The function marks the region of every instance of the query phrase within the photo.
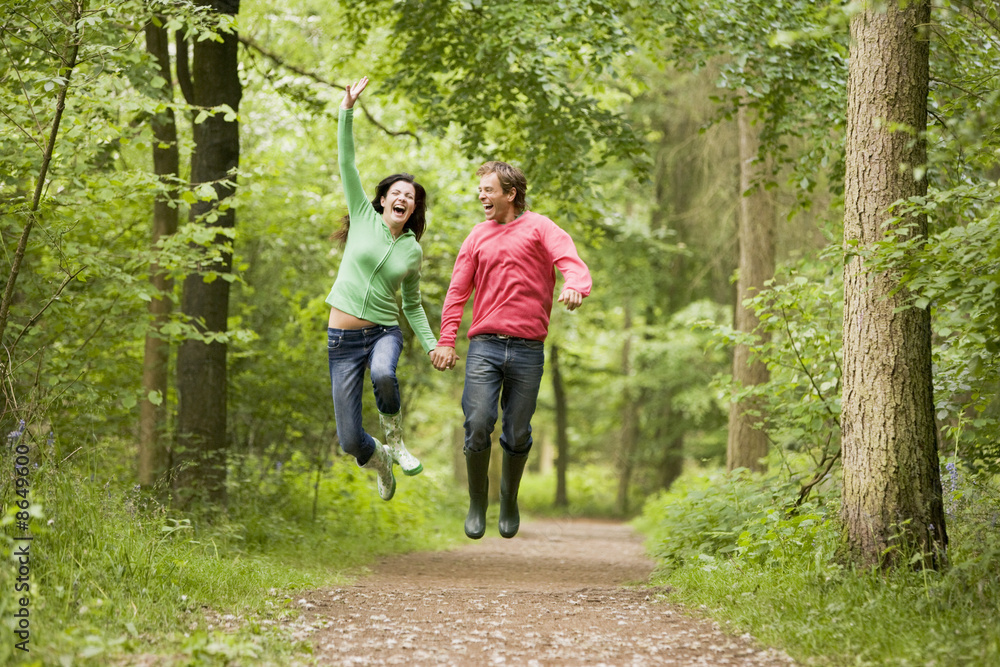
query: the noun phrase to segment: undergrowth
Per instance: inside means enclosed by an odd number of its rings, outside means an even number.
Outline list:
[[[590,464],[576,468],[571,468],[567,471],[566,480],[567,507],[555,507],[556,474],[554,470],[543,474],[524,474],[518,494],[518,502],[521,510],[535,516],[542,516],[608,518],[617,516],[616,499],[618,480],[614,470],[608,467]],[[634,506],[639,506],[641,502],[637,500]]]
[[[950,539],[948,568],[941,572],[900,569],[890,573],[855,570],[837,559],[840,536],[837,502],[817,501],[790,512],[798,490],[775,480],[736,474],[687,472],[670,491],[648,502],[636,525],[648,536],[650,549],[660,563],[656,582],[672,586],[671,599],[705,610],[732,632],[749,632],[766,644],[783,648],[805,665],[1000,665],[1000,629],[994,619],[1000,604],[1000,535],[997,530],[1000,501],[996,480],[986,475],[967,475],[946,492]],[[952,463],[945,478],[956,471]]]
[[[387,503],[378,498],[373,477],[344,457],[318,471],[298,459],[263,471],[253,462],[244,462],[242,476],[233,471],[228,508],[196,515],[176,513],[109,472],[115,466],[97,454],[87,461],[57,466],[47,462],[31,472],[30,640],[27,653],[16,649],[12,625],[23,594],[15,591],[17,564],[10,568],[17,505],[6,478],[2,498],[6,511],[0,536],[0,616],[4,638],[0,645],[0,664],[134,664],[140,655],[169,656],[170,664],[285,664],[290,656],[308,649],[277,629],[277,621],[297,615],[295,592],[340,583],[357,574],[378,555],[446,545],[455,535],[442,524],[460,513],[452,484],[442,482],[435,470],[401,480],[395,498]]]

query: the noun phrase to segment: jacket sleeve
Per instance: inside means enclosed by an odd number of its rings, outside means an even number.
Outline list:
[[[455,262],[451,279],[442,310],[442,318],[438,346],[454,347],[465,305],[473,291],[476,266],[473,249],[474,243],[471,233],[463,243]]]
[[[403,314],[420,343],[423,350],[428,353],[436,347],[437,343],[434,337],[422,304],[420,289],[420,273],[418,264],[417,270],[411,272],[404,278],[401,288]]]
[[[353,134],[353,109],[345,109],[341,108],[339,112],[338,131],[338,160],[344,192],[353,229],[361,225],[370,225],[376,214],[363,189],[359,172],[355,163],[355,146]]]

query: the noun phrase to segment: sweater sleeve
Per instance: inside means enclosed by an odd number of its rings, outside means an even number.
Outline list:
[[[472,250],[474,244],[471,233],[463,243],[456,259],[450,283],[442,310],[442,318],[438,346],[454,347],[465,305],[471,295],[473,290],[476,267]]]
[[[344,192],[352,225],[362,223],[368,220],[374,211],[363,189],[359,172],[355,163],[355,146],[353,134],[353,109],[345,109],[341,108],[339,112],[338,133],[338,160]]]
[[[592,279],[587,266],[580,258],[574,243],[570,235],[554,223],[545,226],[544,243],[554,264],[563,276],[564,282],[564,287],[575,290],[585,297],[589,295],[592,287]]]
[[[428,353],[435,348],[437,344],[435,340],[423,307],[419,285],[420,281],[420,273],[418,269],[405,277],[403,281],[401,290],[402,298],[402,311],[414,333],[419,341],[423,350]]]

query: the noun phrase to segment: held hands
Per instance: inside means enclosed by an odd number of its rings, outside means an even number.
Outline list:
[[[582,304],[583,298],[582,294],[573,289],[567,287],[563,289],[557,300],[563,303],[568,311],[572,311],[579,307]]]
[[[345,88],[345,95],[341,104],[341,108],[345,109],[349,109],[353,108],[354,104],[368,85],[369,79],[365,76],[355,83]]]
[[[442,346],[438,346],[430,352],[431,361],[435,369],[442,371],[453,369],[456,363],[459,358],[453,347]]]

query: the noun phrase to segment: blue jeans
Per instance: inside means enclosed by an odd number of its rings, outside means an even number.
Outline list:
[[[491,447],[491,436],[498,416],[498,401],[503,413],[500,443],[505,452],[517,456],[526,456],[532,445],[530,421],[535,410],[544,364],[544,342],[489,334],[472,337],[467,353],[465,381],[462,402],[465,419],[465,452],[479,452]]]
[[[377,408],[384,414],[392,415],[400,411],[400,394],[396,374],[397,363],[403,347],[403,336],[399,327],[377,325],[358,330],[328,329],[328,357],[338,438],[343,450],[357,459],[359,465],[364,465],[375,451],[375,441],[362,427],[362,403],[363,379],[366,368],[370,369],[371,380]]]

